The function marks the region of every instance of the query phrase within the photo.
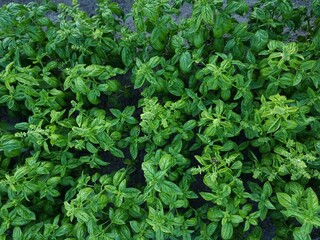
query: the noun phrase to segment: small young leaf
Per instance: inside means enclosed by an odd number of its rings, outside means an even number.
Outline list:
[[[230,218],[230,219],[233,224],[237,224],[243,222],[243,218],[241,216],[237,215],[232,215]]]
[[[190,120],[188,121],[184,124],[182,128],[186,131],[194,129],[197,125],[197,124],[196,120]]]
[[[265,182],[265,184],[263,186],[263,193],[264,193],[266,197],[270,197],[272,194],[272,187],[270,183],[271,182]]]
[[[135,141],[134,143],[131,143],[130,146],[130,153],[133,159],[136,159],[138,155],[138,145]]]
[[[117,148],[112,146],[111,148],[110,146],[110,150],[109,148],[111,154],[115,156],[115,157],[124,158],[124,154],[121,150]]]
[[[94,154],[98,152],[98,150],[92,143],[88,142],[86,144],[86,148],[89,152]]]
[[[181,54],[179,59],[180,67],[183,73],[187,73],[191,71],[192,67],[192,59],[191,54],[187,51],[186,51]]]
[[[133,57],[131,51],[129,47],[123,47],[121,51],[121,57],[122,61],[125,66],[126,67],[127,67],[131,66],[134,61],[133,62]]]
[[[96,89],[92,89],[94,90],[90,90],[87,96],[88,99],[90,103],[94,104],[95,105],[99,104],[100,100],[99,99],[100,95],[100,91]]]
[[[200,193],[201,197],[207,201],[214,201],[212,200],[216,199],[216,197],[213,193],[201,192]]]
[[[76,212],[74,213],[76,218],[79,220],[77,221],[83,221],[81,222],[88,223],[86,222],[90,221],[90,215],[88,213],[83,210],[78,209],[74,211]]]
[[[138,222],[136,221],[130,221],[129,223],[132,229],[135,233],[139,233],[140,231],[140,227]]]

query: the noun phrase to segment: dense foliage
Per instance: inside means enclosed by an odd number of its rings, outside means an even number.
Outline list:
[[[0,235],[0,239],[194,239],[262,239],[262,226],[267,220],[275,226],[275,240],[295,239],[304,240],[316,235],[320,225],[320,208],[318,199],[320,191],[320,58],[320,0],[313,0],[310,7],[296,7],[288,0],[260,0],[250,9],[245,1],[224,0],[136,0],[129,15],[125,15],[117,4],[108,0],[99,0],[96,15],[90,16],[81,10],[75,0],[72,6],[62,5],[56,6],[48,1],[23,5],[12,3],[0,8]],[[178,19],[180,7],[192,6],[192,16]],[[126,25],[131,17],[135,21],[132,29]]]

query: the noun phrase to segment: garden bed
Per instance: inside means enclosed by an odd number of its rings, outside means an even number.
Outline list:
[[[320,223],[319,208],[320,130],[319,60],[320,38],[319,22],[320,6],[319,1],[194,1],[173,1],[139,0],[118,2],[100,1],[97,7],[83,3],[57,6],[48,2],[41,5],[30,3],[26,5],[10,4],[0,9],[0,237],[10,239],[38,239],[50,237],[56,239],[318,239]]]

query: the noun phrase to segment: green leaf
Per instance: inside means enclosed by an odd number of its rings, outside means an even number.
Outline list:
[[[267,32],[264,30],[258,30],[255,34],[251,39],[250,43],[251,47],[251,50],[257,53],[258,53],[265,49],[269,41],[269,37],[268,32]]]
[[[228,222],[224,224],[222,224],[221,229],[221,235],[222,239],[226,239],[227,240],[232,238],[233,234],[233,227],[232,223]]]
[[[33,212],[23,205],[18,205],[16,208],[18,214],[24,219],[29,221],[37,219],[36,218],[35,213]]]
[[[120,85],[121,86],[119,81],[115,80],[108,80],[107,83],[107,87],[108,91],[115,92],[116,92],[120,89]]]
[[[180,36],[182,35],[173,35],[171,38],[170,45],[172,49],[173,50],[177,53],[182,47],[184,43],[184,39]]]
[[[248,24],[244,22],[237,24],[234,29],[233,34],[234,35],[237,37],[246,37],[250,36],[247,31],[248,27]]]
[[[93,156],[92,159],[97,165],[102,166],[106,166],[110,164],[110,163],[107,162],[103,160],[99,157],[97,156]]]
[[[33,76],[26,73],[21,73],[14,76],[14,78],[18,81],[26,85],[33,86],[38,86],[39,84],[38,82]]]
[[[136,74],[134,80],[134,89],[137,89],[142,87],[145,82],[146,78],[144,75],[140,74]]]
[[[8,102],[10,99],[11,101],[13,97],[10,95],[4,95],[0,97],[0,104]]]
[[[167,39],[168,31],[166,25],[163,23],[159,23],[153,30],[151,34],[151,36],[150,41],[151,45],[154,49],[159,51],[164,49],[166,40]]]
[[[167,86],[168,87],[168,91],[172,94],[176,96],[180,96],[183,95],[185,87],[185,85],[182,80],[178,79],[173,79],[172,82],[171,80]]]
[[[223,112],[224,108],[225,105],[223,101],[220,100],[216,102],[216,105],[215,110],[217,114],[217,115],[221,116]]]
[[[212,236],[216,230],[218,228],[219,224],[215,222],[212,222],[207,225],[207,229],[206,233],[207,231],[207,236]]]
[[[126,188],[122,190],[123,193],[126,198],[134,198],[138,197],[141,192],[141,191],[135,188]]]
[[[121,118],[122,113],[121,112],[120,110],[116,109],[110,109],[110,112],[117,118]]]
[[[109,150],[112,155],[116,157],[123,158],[124,158],[124,153],[119,149],[113,146],[111,146]]]
[[[4,233],[5,235],[5,233],[10,226],[10,224],[9,226],[6,222],[2,222],[0,226],[0,235],[1,237]]]
[[[293,86],[297,86],[299,83],[300,85],[300,83],[303,79],[303,75],[300,73],[298,73],[294,76],[293,83],[292,82]]]
[[[31,221],[29,220],[19,216],[17,216],[12,220],[11,225],[14,226],[23,226],[29,223]]]
[[[78,221],[80,221],[86,223],[89,221],[90,221],[91,218],[89,214],[83,210],[79,209],[76,209],[74,213],[74,214]]]
[[[207,4],[202,5],[201,10],[201,16],[204,22],[210,25],[213,25],[213,21],[214,17],[213,11],[210,5],[210,4],[207,3]]]
[[[209,125],[206,129],[205,128],[204,134],[209,137],[213,136],[215,135],[217,130],[217,126],[214,124]]]
[[[187,73],[191,71],[192,67],[192,59],[191,54],[187,51],[183,52],[180,56],[179,61],[181,70],[183,73]]]
[[[82,202],[86,201],[91,194],[93,193],[93,189],[88,187],[81,189],[77,195],[77,198]]]
[[[100,102],[99,98],[100,96],[100,91],[96,89],[92,89],[94,90],[90,90],[87,96],[88,99],[90,103],[94,104],[95,105],[99,104]]]
[[[28,44],[23,44],[22,47],[23,51],[27,56],[31,58],[35,58],[37,54],[35,50]]]
[[[312,11],[315,15],[316,17],[320,17],[320,4],[319,0],[312,0],[312,6],[311,4],[312,8]]]
[[[290,183],[286,184],[285,189],[286,192],[291,194],[294,193],[292,194],[303,195],[305,192],[305,190],[304,186],[297,182],[288,182]],[[286,150],[285,148],[284,150]],[[287,156],[289,156],[288,154]]]
[[[61,228],[60,226],[58,230],[56,230],[56,236],[60,237],[69,234],[67,233],[71,233],[72,231],[73,226],[70,224],[65,224],[61,226]]]
[[[40,28],[37,26],[30,26],[30,24],[27,30],[27,32],[31,39],[36,42],[41,42],[39,43],[43,42],[45,35],[43,31],[42,32],[42,28]]]
[[[288,120],[284,122],[284,126],[287,130],[288,129],[292,130],[297,128],[298,127],[298,123],[296,121],[290,120]]]
[[[195,120],[190,120],[186,122],[185,122],[182,128],[186,131],[194,129],[197,125],[197,121]]]
[[[173,160],[172,156],[169,154],[165,154],[160,158],[159,162],[159,166],[161,170],[167,170],[171,167],[172,167],[174,163]]]
[[[140,227],[138,222],[136,221],[130,221],[129,223],[132,229],[135,233],[139,233],[140,231]]]
[[[294,240],[311,240],[309,233],[303,232],[305,231],[301,230],[303,229],[298,227],[294,229],[293,234]]]
[[[204,31],[200,31],[202,30],[195,32],[192,34],[192,38],[194,46],[199,49],[202,47],[203,47],[205,39],[204,38]]]
[[[235,170],[241,169],[243,165],[244,164],[240,161],[238,161],[234,162],[231,166],[230,169]]]
[[[251,49],[248,49],[247,51],[246,60],[251,64],[255,64],[256,62],[256,58],[254,54],[252,53]]]
[[[222,14],[217,14],[216,17],[214,25],[213,32],[215,38],[222,38],[224,34],[228,33],[230,30],[232,26],[232,23],[229,16]]]
[[[133,159],[136,159],[138,155],[138,145],[135,141],[134,143],[131,143],[130,146],[130,153]]]
[[[162,60],[163,59],[158,56],[155,56],[151,58],[150,59],[147,64],[150,68],[154,68],[160,64]]]
[[[210,221],[216,222],[220,222],[224,215],[224,214],[221,209],[220,209],[217,207],[213,207],[209,208],[209,209],[207,213],[207,216]]]
[[[319,203],[317,195],[312,189],[313,188],[307,188],[305,192],[305,193],[307,197],[307,204],[309,209],[319,210]]]
[[[139,9],[140,12],[142,10],[143,15],[148,18],[155,23],[158,21],[159,17],[159,11],[160,13],[159,7],[159,3],[157,2],[148,2],[147,4],[143,5],[137,5],[143,9]]]
[[[123,47],[121,51],[121,57],[122,61],[125,66],[126,67],[130,67],[133,63],[134,62],[133,59],[132,53],[129,47]]]
[[[85,68],[85,72],[87,73],[87,76],[91,77],[95,77],[99,76],[105,72],[106,71],[106,67],[98,65],[93,64],[91,65],[90,65]]]
[[[109,210],[109,216],[111,220],[111,222],[117,225],[122,225],[126,224],[125,219],[126,221],[126,215],[125,210],[121,209],[117,209],[114,211],[111,207]]]
[[[207,201],[212,201],[217,198],[216,197],[213,193],[204,192],[200,192],[201,197]]]
[[[300,65],[301,70],[306,71],[313,69],[313,68],[316,63],[316,61],[314,60],[308,60],[310,61],[305,61],[301,63],[301,67]]]
[[[74,85],[75,83],[75,91],[83,94],[87,94],[90,90],[89,89],[82,78],[81,77],[77,77],[75,80]]]
[[[115,174],[113,178],[113,186],[119,186],[120,183],[125,179],[126,173],[125,169],[122,169],[118,170]]]
[[[94,154],[98,153],[98,149],[91,143],[89,142],[86,143],[86,148],[89,152]]]
[[[248,4],[243,0],[239,1],[232,1],[226,6],[225,11],[226,13],[231,14],[236,12],[237,14],[242,15],[248,12],[249,8]]]
[[[287,209],[292,209],[293,207],[292,203],[291,198],[288,194],[279,192],[277,194],[276,192],[277,198],[278,200],[281,205]]]
[[[161,191],[162,192],[172,195],[177,195],[182,194],[181,189],[174,183],[166,180],[162,182],[161,183],[160,187]]]
[[[13,235],[12,236],[14,240],[23,240],[24,238],[22,231],[20,227],[14,227],[13,231]]]
[[[263,186],[263,193],[264,193],[266,197],[270,197],[272,194],[272,187],[270,183],[271,182],[265,182],[265,184]]]
[[[22,149],[22,143],[18,140],[14,139],[8,135],[4,135],[4,136],[0,138],[0,151],[3,151],[5,156],[9,158],[19,156]]]
[[[275,206],[269,201],[271,200],[266,200],[265,203],[265,207],[272,210],[276,210]]]
[[[242,222],[243,222],[243,218],[241,216],[237,215],[232,215],[230,218],[231,222],[234,224],[238,224]]]
[[[269,120],[266,121],[266,127],[268,128],[267,133],[271,133],[276,132],[281,126],[281,122],[282,124],[281,118],[277,118],[275,121],[275,119]]]
[[[262,191],[262,189],[257,183],[251,182],[249,180],[248,185],[252,193],[255,193],[260,194]]]
[[[153,167],[150,162],[143,162],[142,165],[142,169],[144,173],[144,175],[147,181],[151,181],[154,177],[155,175],[155,171]]]

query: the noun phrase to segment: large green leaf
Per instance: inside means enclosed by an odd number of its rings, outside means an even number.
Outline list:
[[[233,226],[231,222],[226,222],[228,223],[222,224],[221,229],[221,235],[222,239],[223,239],[227,240],[232,238],[233,234]]]
[[[230,31],[232,27],[232,23],[228,15],[220,14],[216,15],[213,31],[214,37],[217,38],[221,38],[222,36]]]
[[[291,198],[288,194],[280,192],[278,192],[277,194],[276,192],[277,198],[278,200],[281,205],[287,209],[291,209],[293,208],[293,204],[292,203]]]
[[[5,135],[0,138],[0,151],[3,151],[5,156],[10,158],[14,157],[19,156],[22,150],[22,142],[9,135]]]
[[[258,53],[265,49],[269,41],[269,36],[267,31],[263,30],[258,30],[251,39],[250,43],[252,51]]]

